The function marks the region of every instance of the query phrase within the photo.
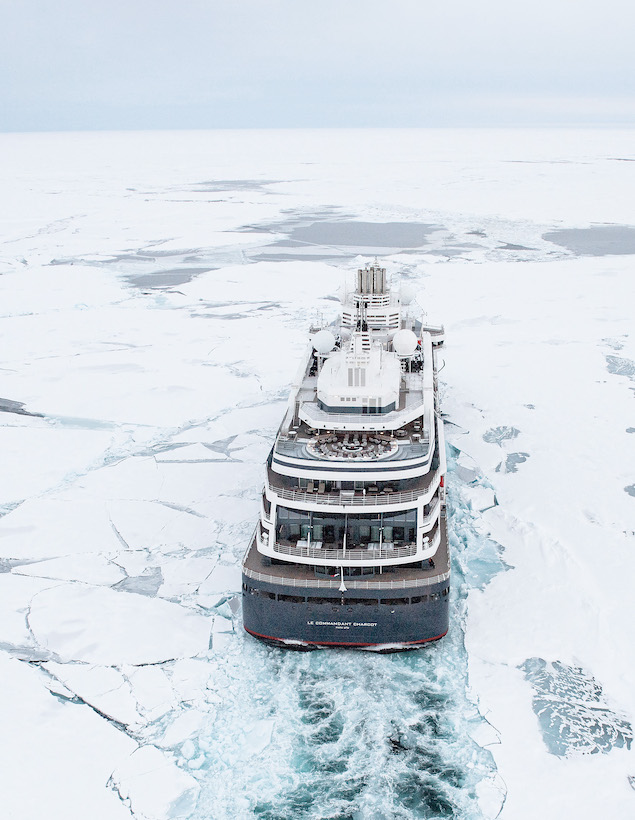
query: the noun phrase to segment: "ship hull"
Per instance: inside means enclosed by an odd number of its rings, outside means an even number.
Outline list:
[[[378,575],[370,582],[349,581],[345,592],[339,589],[340,580],[334,580],[327,589],[316,580],[292,578],[291,570],[285,579],[285,567],[276,566],[276,577],[267,574],[253,541],[245,561],[242,578],[243,624],[249,634],[270,644],[295,649],[309,649],[321,647],[367,648],[377,651],[395,651],[415,649],[441,638],[447,633],[449,622],[449,568],[446,549],[441,551],[445,559],[435,570],[421,571],[421,579],[410,577],[406,583],[400,581],[398,572],[389,574],[389,579],[382,581]],[[447,545],[446,522],[442,520],[443,548]]]
[[[442,594],[448,587],[447,582],[425,590],[409,590],[408,603],[396,605],[382,601],[377,604],[348,604],[344,595],[332,603],[312,604],[309,599],[316,596],[316,590],[300,590],[296,587],[278,587],[277,595],[300,598],[305,591],[307,600],[296,603],[264,597],[262,593],[275,594],[269,586],[244,577],[243,612],[244,627],[252,636],[272,644],[296,649],[326,647],[376,648],[391,651],[414,649],[441,638],[447,633],[449,620],[448,594]],[[437,594],[439,599],[424,602],[410,603],[412,598],[426,595]]]

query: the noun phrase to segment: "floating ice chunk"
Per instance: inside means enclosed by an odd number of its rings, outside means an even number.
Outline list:
[[[181,701],[194,701],[202,697],[206,689],[211,673],[210,665],[206,660],[190,659],[185,659],[174,662],[171,678],[173,689]]]
[[[199,593],[202,595],[208,595],[217,593],[232,592],[237,592],[241,587],[241,569],[239,565],[231,565],[219,564],[212,572],[208,578],[199,586]]]
[[[479,486],[470,486],[463,489],[463,493],[467,498],[471,509],[477,511],[483,511],[496,505],[496,497],[494,491],[490,488]]]
[[[210,574],[218,562],[215,557],[194,557],[188,558],[176,557],[170,561],[168,557],[162,567],[163,578],[164,582],[158,594],[167,598],[177,597],[195,591],[205,580]]]
[[[122,764],[113,773],[112,778],[122,798],[129,799],[133,815],[151,820],[165,820],[189,816],[195,807],[199,792],[199,786],[195,779],[180,769],[157,748],[153,746],[143,746],[138,749]]]
[[[212,633],[214,637],[220,633],[230,633],[234,632],[232,620],[218,615],[213,618],[214,620],[212,629]]]
[[[28,626],[26,617],[33,598],[41,591],[55,585],[55,581],[28,577],[11,573],[1,573],[0,578],[0,643],[17,647],[34,647],[33,636]]]
[[[164,733],[159,745],[167,748],[177,746],[200,732],[201,727],[209,716],[205,713],[194,709],[188,709],[181,712],[169,726]]]
[[[169,680],[163,669],[158,666],[141,666],[128,671],[127,675],[135,698],[140,708],[144,713],[147,720],[155,720],[170,711],[176,704],[176,698]]]
[[[184,545],[191,549],[209,546],[211,539],[210,525],[206,519],[153,501],[117,501],[110,504],[112,519],[121,536],[131,549],[157,549],[172,550]]]
[[[507,795],[507,788],[504,781],[496,772],[491,776],[480,780],[476,785],[476,791],[479,807],[485,818],[490,818],[494,820],[499,817],[505,802]]]
[[[216,654],[223,654],[230,649],[234,641],[234,634],[227,632],[217,632],[213,634],[212,643],[212,648]]]
[[[192,740],[188,738],[181,746],[181,756],[186,760],[190,761],[196,754],[196,747]]]
[[[47,670],[83,700],[104,714],[125,725],[138,724],[140,719],[135,698],[133,697],[130,686],[121,673],[112,667],[89,666],[85,664],[62,664],[50,662],[43,665]]]
[[[479,479],[482,474],[479,468],[473,458],[464,452],[461,452],[456,460],[455,472],[462,481],[468,484]]]
[[[89,584],[110,586],[116,583],[126,576],[122,569],[102,555],[92,554],[61,557],[19,566],[14,568],[13,573],[51,579],[80,581]]]
[[[135,576],[140,575],[154,564],[157,559],[146,550],[141,549],[137,550],[128,550],[120,552],[116,560],[117,564],[120,565],[129,576]]]
[[[207,649],[209,643],[210,619],[166,601],[129,593],[120,593],[104,588],[91,588],[76,584],[64,584],[39,593],[31,603],[30,627],[39,643],[58,655],[63,662],[76,661],[107,665],[158,663],[169,659],[189,657]]]

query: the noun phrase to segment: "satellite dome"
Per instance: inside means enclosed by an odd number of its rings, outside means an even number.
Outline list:
[[[321,355],[326,355],[332,350],[335,345],[335,336],[329,331],[325,329],[320,331],[313,337],[312,342],[314,349]]]
[[[396,332],[393,337],[393,347],[398,356],[403,357],[411,356],[415,351],[418,344],[418,339],[413,330],[403,329]]]
[[[400,295],[400,300],[402,305],[408,305],[412,303],[416,296],[416,290],[414,286],[407,283],[401,284]]]

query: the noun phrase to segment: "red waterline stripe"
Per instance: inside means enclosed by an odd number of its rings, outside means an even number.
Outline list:
[[[347,646],[381,646],[381,643],[336,642],[328,642],[324,641],[320,642],[312,641],[299,641],[299,643],[312,645]],[[245,631],[252,635],[252,636],[284,643],[284,639],[261,634],[244,627]],[[435,637],[415,641],[403,642],[391,642],[394,643],[399,643],[406,645],[419,644],[440,639],[446,635],[447,631]],[[385,645],[391,645],[390,642]]]

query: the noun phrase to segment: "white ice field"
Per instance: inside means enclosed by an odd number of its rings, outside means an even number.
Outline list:
[[[0,816],[9,820],[158,820],[463,818],[619,820],[635,817],[635,756],[631,748],[635,693],[635,139],[633,131],[411,131],[406,130],[1,135],[0,336]],[[285,653],[262,646],[242,632],[239,562],[258,515],[263,465],[316,310],[331,318],[343,274],[378,255],[392,275],[416,285],[422,310],[446,325],[442,400],[446,417],[454,572],[451,632],[445,640],[418,653],[390,656],[345,652]]]

